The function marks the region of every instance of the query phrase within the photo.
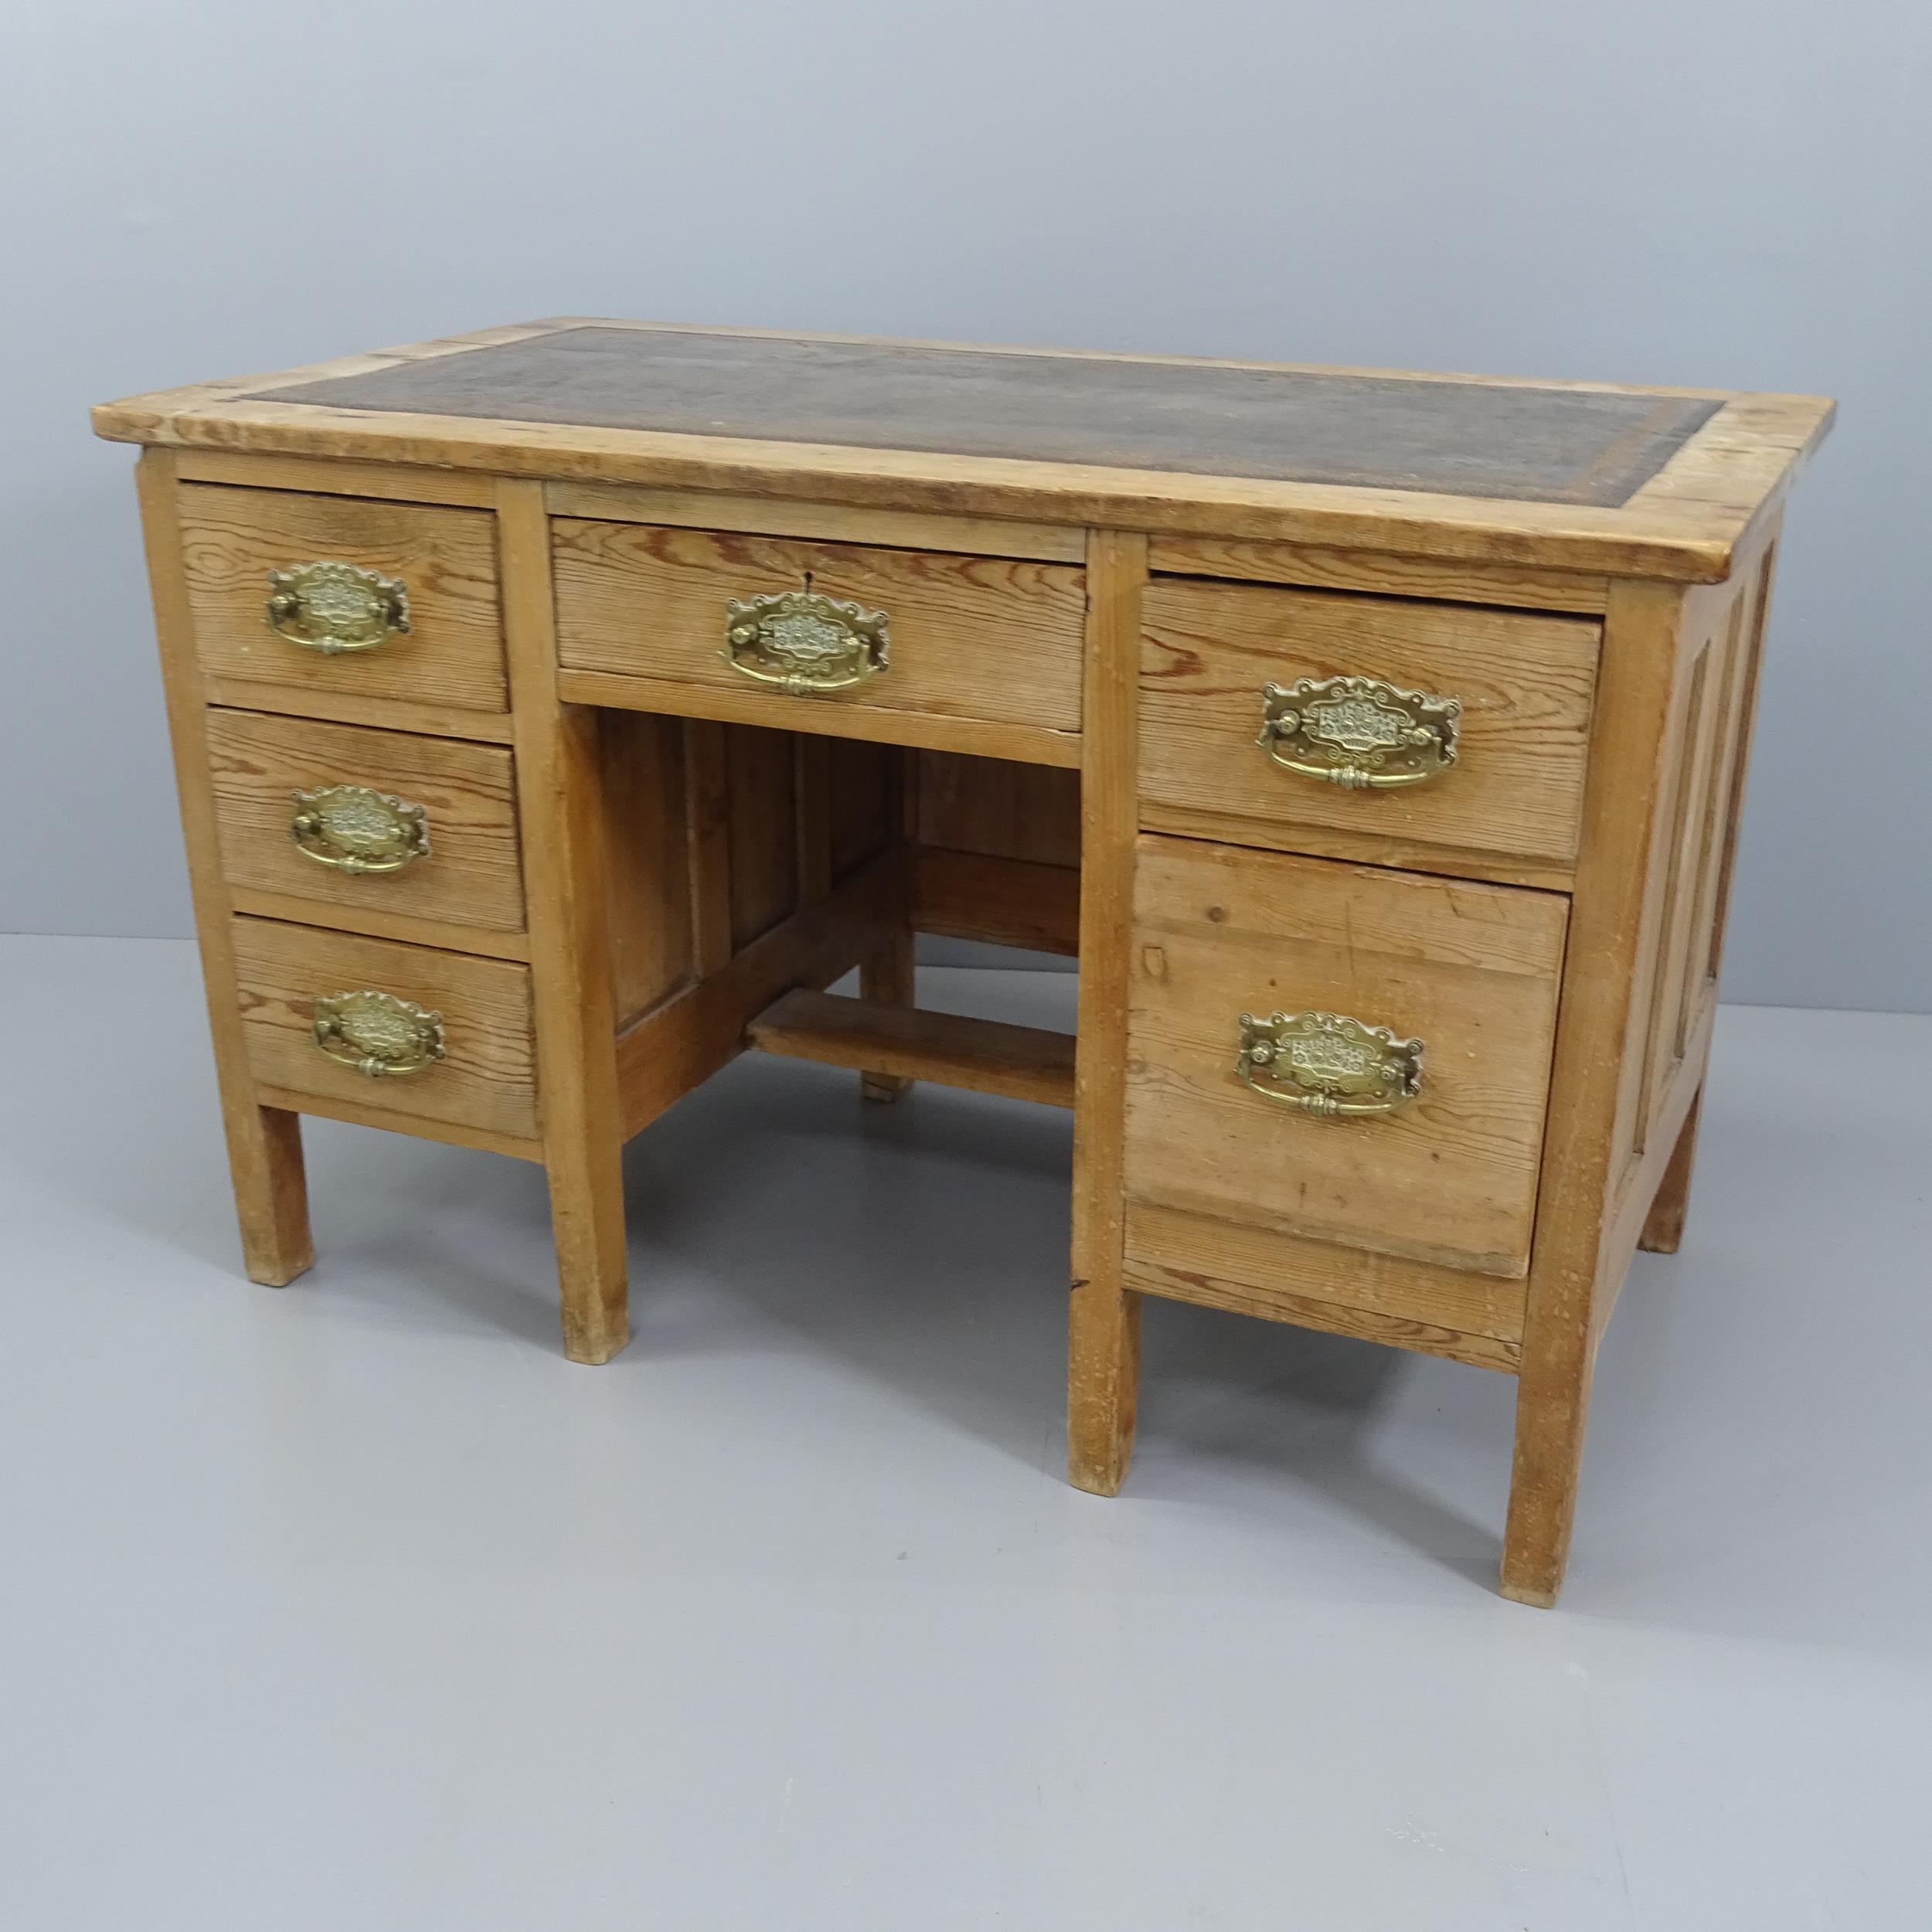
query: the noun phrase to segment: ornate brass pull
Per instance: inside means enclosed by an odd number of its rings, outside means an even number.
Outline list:
[[[721,655],[734,669],[755,680],[779,686],[791,695],[812,695],[851,688],[889,668],[887,614],[809,591],[791,591],[727,601],[726,640]]]
[[[351,874],[382,875],[399,872],[430,852],[425,808],[362,785],[335,785],[293,794],[295,811],[291,821],[291,835],[298,849],[316,862]]]
[[[270,573],[271,591],[265,607],[269,626],[285,640],[328,655],[373,650],[393,635],[410,630],[406,583],[346,563],[321,560]]]
[[[1371,1026],[1349,1016],[1315,1011],[1289,1014],[1277,1011],[1264,1019],[1242,1014],[1236,1070],[1241,1080],[1264,1097],[1325,1119],[1386,1114],[1402,1107],[1420,1091],[1423,1043],[1418,1039],[1398,1039],[1387,1027]]]
[[[318,997],[314,1002],[313,1037],[318,1049],[332,1059],[372,1078],[402,1077],[421,1073],[445,1056],[444,1031],[442,1015],[380,991],[363,989]]]
[[[1388,788],[1421,784],[1438,775],[1456,760],[1460,700],[1400,689],[1380,680],[1357,675],[1303,679],[1287,688],[1270,683],[1264,690],[1264,721],[1257,743],[1282,767],[1348,789]]]

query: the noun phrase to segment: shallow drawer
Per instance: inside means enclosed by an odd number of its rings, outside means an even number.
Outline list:
[[[488,512],[206,485],[183,485],[179,494],[185,561],[199,662],[209,675],[349,696],[502,712],[506,699],[493,519]]]
[[[502,747],[217,708],[206,716],[223,872],[231,886],[301,897],[344,912],[412,917],[499,931],[521,931],[524,921],[511,753]]]
[[[1142,647],[1140,771],[1144,826],[1386,863],[1451,869],[1457,851],[1502,865],[1514,860],[1543,883],[1573,866],[1577,848],[1600,626],[1591,620],[1191,580],[1155,578],[1146,594]]]
[[[538,1130],[529,985],[526,968],[507,962],[257,918],[234,920],[238,988],[250,1069],[257,1081],[280,1096],[318,1096],[505,1135],[533,1138]],[[318,1020],[328,1037],[318,1041]]]
[[[733,693],[764,693],[780,724],[803,706],[855,705],[873,709],[1077,731],[1080,721],[1085,573],[1070,566],[563,519],[553,521],[561,662],[573,669],[636,675]],[[784,606],[756,602],[791,597]]]
[[[1527,1270],[1568,906],[1553,894],[1146,836],[1139,845],[1129,1041],[1127,1189],[1132,1199],[1310,1241],[1513,1280]]]

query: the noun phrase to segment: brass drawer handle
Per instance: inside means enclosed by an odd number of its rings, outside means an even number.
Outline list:
[[[403,1077],[421,1073],[445,1056],[445,1040],[442,1015],[383,992],[362,988],[315,999],[312,1033],[317,1047],[328,1057],[371,1078]]]
[[[1361,676],[1339,676],[1319,679],[1304,678],[1287,688],[1271,683],[1264,689],[1264,723],[1257,743],[1282,767],[1348,789],[1392,788],[1427,782],[1456,761],[1460,700],[1400,689],[1383,681]]]
[[[343,562],[321,560],[269,573],[271,592],[266,605],[267,624],[278,635],[293,643],[329,655],[370,651],[410,628],[406,583]]]
[[[721,655],[733,669],[757,681],[779,686],[791,695],[812,695],[852,688],[889,668],[887,614],[809,591],[790,591],[727,601],[726,641]]]
[[[318,862],[352,875],[384,875],[399,872],[430,852],[425,808],[362,785],[333,785],[293,794],[295,810],[291,821],[291,836],[298,849]]]
[[[1387,1027],[1371,1026],[1347,1015],[1316,1012],[1290,1014],[1277,1011],[1262,1019],[1246,1013],[1240,1016],[1240,1041],[1236,1066],[1240,1078],[1264,1097],[1325,1119],[1389,1114],[1404,1106],[1420,1091],[1423,1043],[1418,1039],[1398,1039]]]

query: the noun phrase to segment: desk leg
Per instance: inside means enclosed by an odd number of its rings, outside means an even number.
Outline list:
[[[799,903],[802,910],[822,904],[834,890],[832,760],[836,747],[823,736],[800,733],[794,740]],[[892,926],[881,929],[859,963],[860,997],[869,1003],[909,1008],[916,1003],[914,948],[908,893],[903,889],[896,896]],[[888,825],[896,834],[903,824],[906,754],[894,747],[887,751],[889,776],[886,801]],[[866,1070],[859,1074],[861,1096],[865,1100],[888,1104],[903,1097],[913,1086],[912,1079]]]
[[[1527,1348],[1519,1384],[1512,1471],[1499,1586],[1503,1596],[1536,1607],[1553,1607],[1562,1584],[1571,1542],[1594,1366],[1586,1321],[1549,1324],[1555,1331],[1545,1349]]]
[[[601,764],[594,709],[561,705],[556,692],[556,645],[547,519],[541,483],[509,479],[498,485],[498,533],[521,838],[524,852],[540,1116],[560,1287],[565,1353],[573,1361],[601,1364],[621,1351],[629,1338],[621,1156],[623,1132],[617,1079],[615,1006],[604,867]]]
[[[1639,1236],[1638,1247],[1646,1252],[1675,1254],[1679,1248],[1688,1208],[1702,1099],[1702,1087],[1693,1100]]]
[[[314,1261],[298,1114],[257,1104],[237,1000],[230,903],[222,870],[206,730],[205,699],[195,654],[179,522],[175,460],[172,452],[150,448],[141,455],[137,478],[184,834],[225,1131],[247,1274],[264,1286],[284,1287],[308,1269]]]
[[[1618,583],[1609,597],[1593,722],[1587,794],[1553,1055],[1532,1257],[1526,1291],[1512,1482],[1499,1583],[1503,1596],[1539,1607],[1553,1604],[1562,1585],[1571,1537],[1600,1319],[1627,1257],[1611,1250],[1611,1217],[1615,1185],[1631,1155],[1620,1095],[1625,1066],[1640,1065],[1648,998],[1639,963],[1662,928],[1668,845],[1678,824],[1676,774],[1689,713],[1695,645],[1719,617],[1719,592]]]
[[[915,934],[907,927],[884,936],[860,964],[860,996],[869,1003],[910,1008],[916,1005]],[[910,1091],[914,1083],[910,1077],[868,1071],[861,1074],[861,1094],[866,1100],[883,1104],[896,1102]]]
[[[1145,537],[1097,530],[1089,535],[1083,725],[1080,985],[1076,1070],[1072,1291],[1070,1313],[1069,1462],[1071,1482],[1095,1494],[1114,1495],[1124,1482],[1134,1443],[1138,1363],[1139,1297],[1122,1286],[1126,1032],[1134,855],[1139,630],[1148,549]]]
[[[250,1281],[270,1287],[283,1287],[310,1269],[314,1260],[298,1114],[254,1104],[251,1093],[230,1097],[230,1079],[224,1072],[222,1080],[223,1111],[230,1167],[243,1247],[245,1271]]]

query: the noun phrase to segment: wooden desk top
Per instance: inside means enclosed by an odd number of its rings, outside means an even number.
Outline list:
[[[1833,406],[1821,399],[927,345],[566,319],[486,332],[300,370],[134,398],[95,411],[98,433],[124,440],[387,461],[602,481],[761,492],[829,501],[1364,547],[1692,580],[1715,580],[1828,426]]]

